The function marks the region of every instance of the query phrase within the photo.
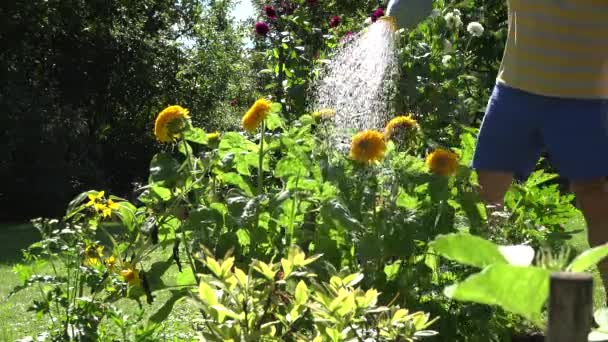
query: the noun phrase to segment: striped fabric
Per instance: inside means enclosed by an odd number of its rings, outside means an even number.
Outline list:
[[[509,14],[509,29],[508,38],[497,82],[532,93],[549,96],[590,99],[608,99],[608,0],[508,0]]]

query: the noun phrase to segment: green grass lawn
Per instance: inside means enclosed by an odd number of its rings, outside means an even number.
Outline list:
[[[38,233],[30,224],[21,224],[19,225],[0,225],[0,341],[14,341],[25,336],[34,336],[43,330],[46,322],[43,318],[37,318],[35,314],[27,310],[34,298],[38,298],[40,294],[36,289],[27,289],[9,297],[9,294],[14,287],[19,284],[19,279],[11,269],[21,260],[21,250],[41,238]],[[174,341],[176,337],[181,341],[190,339],[194,332],[191,326],[192,320],[199,316],[189,300],[177,302],[172,313],[159,329],[160,333],[158,340]],[[152,255],[150,263],[162,264],[169,267],[162,277],[162,283],[170,286],[176,283],[179,273],[172,260],[165,263],[161,262],[169,259],[171,252],[168,248],[156,250]],[[172,294],[168,291],[155,292],[155,302],[151,305],[146,304],[144,299],[142,304],[148,317],[157,312]],[[135,300],[125,299],[118,302],[117,306],[127,314],[133,315],[137,311],[138,305]],[[150,269],[152,265],[146,265],[146,269]]]
[[[32,299],[39,294],[31,289],[20,292],[8,298],[11,289],[19,283],[17,276],[12,271],[13,266],[21,260],[21,250],[39,238],[37,231],[29,224],[19,225],[0,225],[0,341],[13,341],[24,336],[37,334],[44,327],[45,321],[41,318],[37,318],[34,313],[27,311],[27,307],[31,304]],[[192,308],[192,303],[186,300],[177,303],[172,314],[162,327],[163,336],[165,340],[173,340],[181,335],[183,341],[183,332],[192,333],[191,324],[192,319],[197,317],[197,312]],[[606,299],[597,271],[593,271],[595,282],[594,301],[596,307],[602,306]],[[143,304],[149,316],[155,313],[171,294],[166,291],[158,293],[155,303],[151,305]],[[578,252],[588,248],[585,231],[576,234],[570,242],[571,246]],[[174,284],[179,273],[172,261],[165,264],[170,266],[162,279],[164,283],[169,285]],[[159,266],[164,261],[169,259],[170,251],[168,249],[155,251],[151,259]],[[125,299],[117,305],[127,313],[133,313],[137,305],[134,301]],[[584,227],[584,221],[582,217],[578,217],[568,225],[568,229],[572,231],[578,230]]]

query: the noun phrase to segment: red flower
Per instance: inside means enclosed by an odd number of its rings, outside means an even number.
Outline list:
[[[340,25],[341,21],[341,17],[339,16],[333,16],[332,18],[331,16],[330,22],[329,24],[331,28],[334,28]]]
[[[379,7],[373,12],[371,16],[372,22],[376,22],[379,18],[385,15],[385,13],[383,9]]]
[[[267,5],[264,7],[264,11],[266,15],[269,19],[273,20],[277,19],[277,14],[275,10],[272,6]]]
[[[279,8],[279,11],[284,14],[289,15],[293,14],[295,10],[297,5],[288,1],[281,1]]]
[[[257,22],[255,25],[255,29],[256,33],[262,36],[266,36],[269,33],[270,29],[269,25],[267,23],[263,22]]]
[[[306,0],[307,5],[313,7],[311,6],[316,6],[318,4],[318,0]]]

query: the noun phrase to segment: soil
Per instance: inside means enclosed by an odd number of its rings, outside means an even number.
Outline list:
[[[535,334],[533,335],[529,335],[513,336],[511,341],[514,342],[544,342],[544,336],[539,334]]]

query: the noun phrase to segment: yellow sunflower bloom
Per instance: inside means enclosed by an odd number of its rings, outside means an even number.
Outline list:
[[[122,269],[120,273],[124,280],[128,282],[128,283],[132,285],[136,285],[140,284],[139,272],[133,267],[132,266],[127,264],[125,268]]]
[[[312,117],[317,121],[321,121],[326,120],[333,118],[336,114],[336,110],[328,108],[326,108],[318,111],[316,111],[312,113]]]
[[[386,149],[386,143],[383,134],[377,131],[370,130],[366,130],[355,135],[352,140],[350,152],[350,158],[361,163],[369,163],[381,160],[384,156]]]
[[[159,141],[165,143],[169,143],[180,137],[184,130],[188,129],[190,116],[188,110],[178,105],[170,106],[159,113],[155,121],[154,134]]]
[[[112,213],[114,210],[118,210],[120,208],[120,204],[116,203],[112,199],[108,199],[108,200],[105,205],[98,210],[99,211],[101,212],[103,217],[106,218],[106,217],[110,217]]]
[[[418,122],[409,115],[407,116],[399,116],[389,121],[385,128],[385,135],[387,139],[397,136],[398,137],[404,137],[404,133],[406,134],[409,132],[418,128]]]
[[[254,132],[260,123],[267,117],[269,113],[271,108],[272,102],[266,99],[262,98],[255,102],[253,106],[249,109],[242,119],[242,125],[244,129],[250,132]]]
[[[448,176],[452,175],[457,171],[459,164],[458,156],[453,152],[438,148],[427,156],[426,163],[428,168],[434,173],[443,176]]]

